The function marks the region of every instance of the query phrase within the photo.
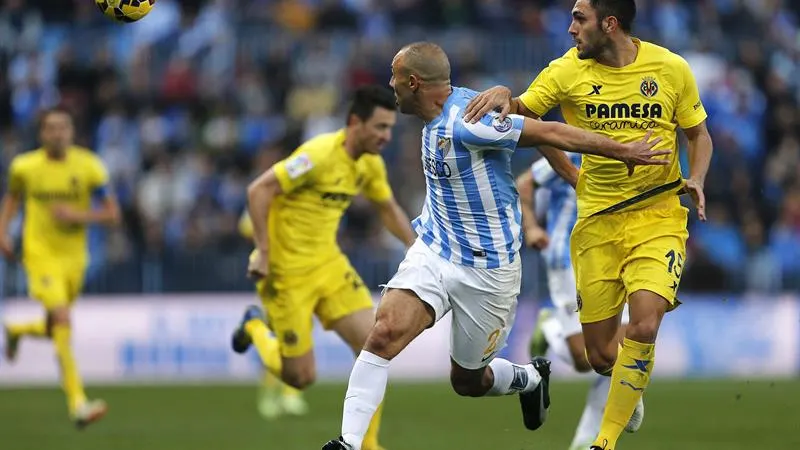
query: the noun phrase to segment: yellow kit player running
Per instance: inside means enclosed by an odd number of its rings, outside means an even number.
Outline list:
[[[295,415],[302,415],[306,414],[308,410],[308,406],[300,390],[282,382],[280,378],[265,370],[259,391],[258,402],[258,410],[262,417],[268,420],[274,419],[284,414]],[[253,228],[252,221],[246,211],[242,215],[239,222],[239,230],[241,235],[246,238],[252,240],[253,236]]]
[[[315,137],[302,145],[288,158],[276,164],[251,184],[248,190],[248,211],[253,220],[255,248],[247,273],[258,280],[257,289],[267,311],[268,321],[277,338],[271,337],[257,307],[247,308],[240,327],[233,334],[233,350],[242,353],[254,344],[267,369],[293,387],[304,389],[315,381],[315,367],[312,336],[314,314],[325,328],[334,330],[356,353],[360,351],[374,322],[373,302],[370,292],[337,245],[336,236],[341,218],[355,196],[361,193],[375,205],[384,226],[409,247],[416,238],[407,216],[394,199],[380,152],[391,139],[391,131],[396,121],[396,102],[391,92],[379,86],[367,86],[356,90],[347,117],[347,126],[340,131]],[[364,450],[379,450],[377,439],[380,410],[374,416]]]
[[[24,202],[23,251],[22,261],[27,275],[29,295],[43,304],[47,317],[32,323],[6,324],[6,358],[11,361],[15,359],[21,337],[27,336],[53,339],[71,419],[81,428],[101,418],[108,409],[102,400],[87,400],[70,343],[70,308],[80,293],[89,257],[87,249],[87,225],[96,223],[110,225],[119,222],[119,208],[108,187],[108,174],[101,160],[89,150],[73,145],[73,126],[71,116],[65,110],[54,109],[43,113],[40,126],[41,148],[16,156],[10,165],[8,191],[3,199],[0,215],[0,248],[7,259],[15,259],[13,244],[8,234],[9,224],[18,212],[20,203]],[[101,205],[96,209],[92,209],[92,199],[100,199]]]
[[[577,45],[541,72],[524,94],[514,100],[506,87],[495,87],[476,98],[467,120],[480,117],[491,108],[538,118],[559,104],[567,123],[625,142],[637,141],[650,130],[663,139],[659,147],[678,152],[677,127],[682,128],[688,140],[690,176],[683,181],[677,155],[670,165],[637,168],[635,172],[616,161],[585,155],[577,186],[578,220],[571,236],[571,252],[576,279],[580,313],[588,359],[595,371],[612,377],[607,404],[598,436],[591,449],[613,450],[648,385],[654,362],[656,337],[663,315],[679,305],[676,295],[685,260],[687,233],[687,209],[681,206],[677,193],[688,192],[696,205],[700,219],[705,220],[703,185],[712,155],[712,143],[705,123],[706,115],[693,74],[686,60],[662,47],[630,37],[636,10],[635,0],[578,0],[572,11],[571,33]],[[629,304],[630,321],[620,348],[616,337],[625,301]]]

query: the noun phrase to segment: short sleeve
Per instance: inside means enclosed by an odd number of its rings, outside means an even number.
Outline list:
[[[464,147],[471,151],[492,150],[515,150],[523,129],[525,117],[518,115],[509,115],[501,121],[495,113],[485,115],[479,122],[473,124],[460,121],[461,125],[458,130],[459,132],[457,138]]]
[[[253,235],[253,225],[251,220],[247,211],[244,211],[240,218],[238,225],[238,228],[241,235],[246,238],[251,238]]]
[[[519,96],[519,101],[529,110],[539,116],[543,116],[557,105],[559,105],[564,97],[562,85],[564,79],[573,78],[575,70],[574,67],[570,72],[567,68],[568,55],[551,62],[548,67],[541,71],[524,93]]]
[[[109,183],[109,174],[104,164],[100,158],[93,155],[89,162],[90,182],[90,187],[93,198],[104,198],[110,194]]]
[[[25,178],[22,163],[16,156],[12,161],[9,170],[8,192],[17,195],[22,195],[25,190]]]
[[[382,203],[387,201],[392,198],[393,194],[390,186],[384,161],[380,156],[376,156],[368,161],[366,179],[363,189],[363,193],[366,198],[377,203]]]
[[[546,158],[542,157],[533,164],[531,166],[531,171],[533,179],[537,186],[545,187],[549,187],[558,176]]]
[[[319,146],[310,146],[306,144],[297,149],[291,156],[277,163],[273,166],[273,170],[280,185],[283,192],[289,193],[309,182],[313,177],[316,170],[324,160],[324,153]]]
[[[679,72],[677,78],[683,84],[675,87],[678,91],[678,99],[676,111],[676,115],[679,126],[684,129],[695,127],[706,119],[707,115],[700,97],[699,90],[695,78],[687,61],[681,57],[678,57],[678,62],[676,65]]]

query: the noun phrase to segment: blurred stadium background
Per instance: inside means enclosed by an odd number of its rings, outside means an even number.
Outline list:
[[[317,334],[320,379],[332,382],[309,392],[313,415],[271,426],[258,422],[253,387],[211,387],[208,383],[240,381],[254,385],[259,375],[255,358],[236,358],[227,350],[228,334],[253,294],[244,273],[250,245],[236,232],[248,181],[313,135],[341,127],[347,94],[359,84],[389,82],[391,56],[405,43],[426,38],[442,44],[452,57],[454,83],[480,89],[503,83],[520,93],[542,67],[568,49],[571,0],[159,0],[153,12],[139,24],[117,25],[103,17],[90,0],[5,0],[0,18],[0,163],[4,177],[11,157],[36,146],[35,119],[38,110],[58,103],[75,110],[80,143],[94,149],[108,165],[124,214],[124,226],[116,230],[91,230],[92,261],[85,294],[75,312],[77,358],[89,385],[167,384],[171,387],[96,387],[111,403],[112,415],[88,435],[76,436],[65,424],[59,391],[22,388],[30,384],[56,386],[55,361],[47,344],[25,342],[17,365],[0,364],[0,423],[2,449],[132,449],[315,448],[338,431],[342,393],[352,357],[333,335]],[[709,221],[701,224],[692,217],[688,259],[680,291],[685,305],[669,317],[661,334],[656,375],[662,377],[647,394],[651,405],[643,432],[622,442],[643,449],[788,449],[800,446],[791,400],[800,394],[800,296],[800,2],[793,0],[640,0],[635,35],[666,45],[690,61],[706,106],[716,150],[706,185]],[[384,429],[389,448],[566,448],[585,390],[583,381],[557,382],[552,422],[537,434],[522,432],[513,401],[474,402],[457,398],[443,383],[448,368],[446,324],[431,331],[395,364]],[[381,227],[365,202],[355,201],[342,226],[339,242],[373,290],[392,275],[404,251]],[[396,196],[412,217],[419,211],[424,193],[419,154],[419,122],[402,117],[385,155]],[[543,269],[536,252],[525,252],[523,289],[517,327],[506,351],[513,359],[525,358],[525,347],[538,307],[548,302]],[[2,262],[0,317],[37,315],[37,305],[24,301],[25,279],[19,267]],[[517,174],[539,156],[522,150],[514,157]],[[416,377],[426,384],[403,384]]]

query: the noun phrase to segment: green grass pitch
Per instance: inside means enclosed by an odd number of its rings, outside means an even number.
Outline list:
[[[313,410],[307,417],[281,419],[275,422],[265,422],[255,413],[255,386],[115,387],[96,387],[89,390],[90,394],[107,399],[111,410],[104,421],[82,432],[76,431],[66,419],[63,397],[57,389],[0,390],[0,449],[12,450],[317,450],[322,443],[338,434],[344,384],[314,386],[307,395]],[[618,449],[653,450],[787,450],[800,447],[800,417],[796,408],[800,394],[800,381],[678,381],[657,379],[646,394],[646,421],[638,434],[623,436]],[[444,384],[393,384],[389,389],[382,431],[383,443],[389,450],[479,450],[566,449],[579,415],[588,385],[583,382],[556,382],[552,389],[553,403],[549,420],[541,430],[532,433],[523,429],[516,397],[479,399],[459,398]]]

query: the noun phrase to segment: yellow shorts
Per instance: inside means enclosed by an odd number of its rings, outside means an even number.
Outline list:
[[[26,270],[29,296],[41,303],[47,311],[64,306],[71,306],[81,293],[85,276],[85,266],[77,263],[76,267],[65,268],[63,267],[30,265],[26,266]]]
[[[666,299],[670,304],[669,311],[680,305],[676,296],[686,257],[687,226],[688,210],[671,199],[642,209],[612,213],[578,219],[571,236],[571,256],[576,279],[580,319],[582,323],[598,322],[615,316],[622,311],[629,295],[640,290],[652,291]]]
[[[288,358],[301,356],[313,349],[313,316],[316,315],[325,329],[329,329],[338,320],[357,312],[374,306],[370,292],[346,257],[343,254],[340,258],[301,275],[287,275],[271,274],[268,278],[257,283],[257,291],[266,310],[269,325],[279,339],[281,355]]]

